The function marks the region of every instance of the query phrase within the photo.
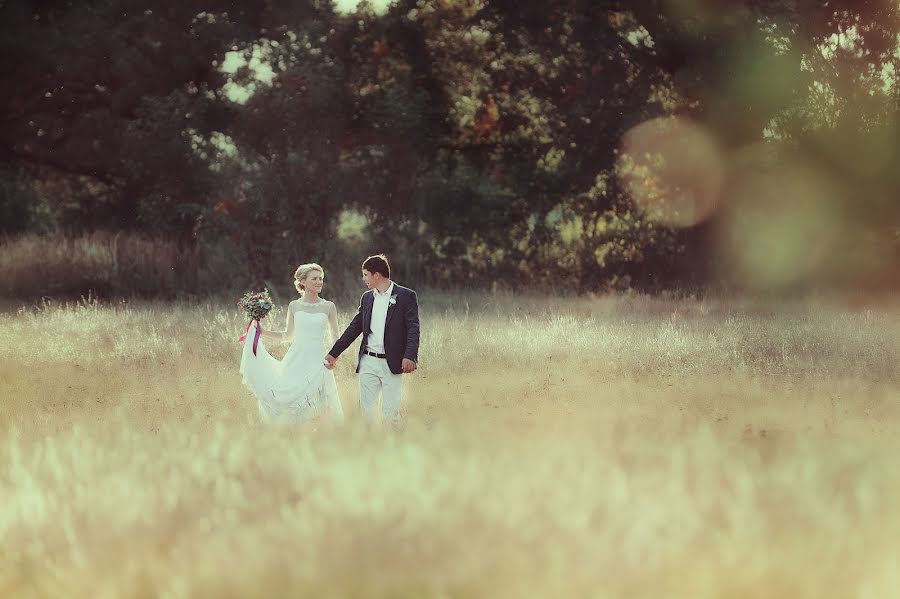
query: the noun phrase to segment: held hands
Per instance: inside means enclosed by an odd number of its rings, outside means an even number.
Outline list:
[[[402,361],[402,372],[408,374],[414,372],[417,368],[416,362],[404,358]],[[323,362],[326,368],[330,370],[334,369],[337,361],[338,360],[329,354],[325,356]]]

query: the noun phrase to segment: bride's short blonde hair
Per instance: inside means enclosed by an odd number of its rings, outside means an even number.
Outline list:
[[[309,263],[301,265],[296,269],[294,277],[295,279],[295,286],[298,292],[303,293],[306,291],[303,282],[307,277],[310,272],[316,271],[321,272],[324,277],[324,271],[323,267],[316,263]]]

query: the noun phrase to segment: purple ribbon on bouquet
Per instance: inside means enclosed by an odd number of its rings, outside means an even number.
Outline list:
[[[253,342],[253,352],[254,356],[257,355],[257,348],[258,344],[261,334],[261,323],[256,319],[257,325]],[[246,335],[246,331],[245,334],[239,337],[239,342],[244,342]],[[247,326],[247,332],[249,332],[249,329],[254,321],[252,319]]]

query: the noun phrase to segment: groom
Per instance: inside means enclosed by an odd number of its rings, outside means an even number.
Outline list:
[[[362,279],[368,289],[361,297],[358,312],[326,357],[327,368],[334,369],[337,358],[362,333],[357,371],[359,375],[361,412],[369,425],[374,422],[379,392],[383,395],[383,417],[397,431],[400,427],[401,378],[404,373],[411,373],[416,370],[420,333],[420,327],[416,292],[391,282],[389,262],[383,254],[366,258],[362,265]]]

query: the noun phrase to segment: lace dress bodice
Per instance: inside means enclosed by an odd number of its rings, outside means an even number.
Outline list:
[[[303,306],[301,302],[295,302],[288,308],[293,310],[294,320],[294,343],[308,344],[318,343],[324,346],[326,335],[328,331],[328,311],[327,302],[322,302],[318,305]],[[320,307],[321,303],[326,305]]]

